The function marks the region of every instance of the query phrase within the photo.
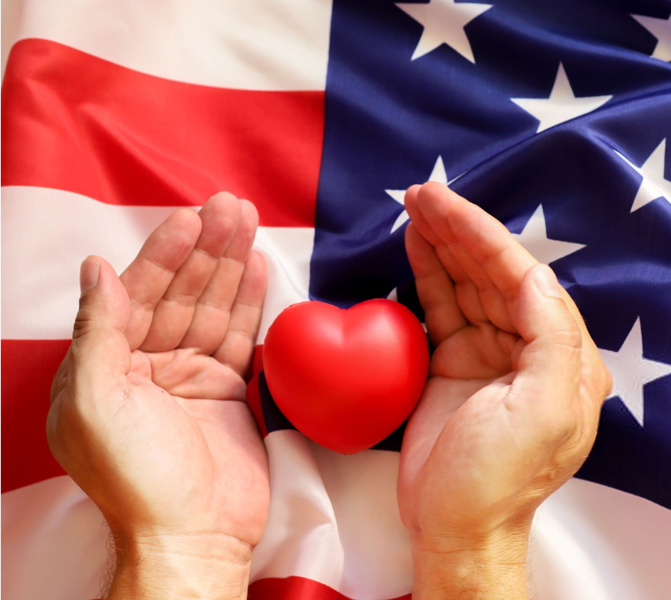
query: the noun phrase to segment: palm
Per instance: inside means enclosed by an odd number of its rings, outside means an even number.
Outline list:
[[[167,482],[161,478],[153,483],[150,490],[170,494],[176,511],[210,516],[212,506],[228,508],[214,513],[215,521],[206,524],[209,529],[231,535],[252,545],[256,544],[265,523],[268,479],[264,446],[244,398],[245,383],[243,378],[230,367],[191,349],[178,349],[170,352],[147,353],[136,350],[133,354],[132,368],[128,377],[133,383],[133,389],[139,396],[137,404],[148,412],[141,419],[146,425],[145,432],[160,448],[158,460],[170,465],[171,477]],[[207,498],[207,506],[195,508],[185,485],[187,481],[193,482],[197,494]],[[160,423],[160,429],[146,431],[154,423]],[[184,520],[187,515],[174,514],[172,518]],[[172,487],[174,481],[180,482],[178,489]],[[166,393],[172,397],[166,405]]]
[[[473,512],[475,502],[484,498],[478,480],[483,477],[483,465],[487,465],[487,458],[498,453],[501,446],[515,442],[510,431],[502,428],[495,407],[507,390],[512,377],[510,353],[496,342],[497,333],[487,326],[483,329],[467,326],[439,344],[433,356],[430,368],[430,380],[408,425],[404,439],[399,491],[401,508],[418,507],[420,496],[429,501],[424,484],[424,477],[430,477],[437,461],[440,474],[431,490],[435,495],[435,500],[458,519],[466,511]],[[430,461],[436,441],[443,431],[449,431],[452,441],[449,454]],[[445,498],[451,498],[452,506],[446,506]],[[416,514],[403,516],[413,521]],[[495,357],[495,361],[491,361],[488,356]]]

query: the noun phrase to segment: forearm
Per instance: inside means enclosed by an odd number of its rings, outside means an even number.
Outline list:
[[[251,555],[251,548],[234,539],[224,536],[183,536],[165,535],[131,539],[115,535],[116,557],[116,568],[110,588],[106,596],[107,600],[135,600],[139,598],[146,600],[196,599],[209,600],[244,600],[247,596]]]
[[[413,544],[414,577],[412,600],[529,600],[526,569],[528,544],[526,537],[520,538],[512,537],[465,547],[447,544],[442,547],[434,546],[429,549],[419,544]]]

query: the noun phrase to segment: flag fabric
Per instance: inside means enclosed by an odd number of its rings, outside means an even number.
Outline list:
[[[49,455],[44,433],[51,379],[68,346],[78,298],[78,265],[88,253],[104,256],[120,271],[129,263],[150,231],[178,206],[198,206],[220,189],[251,199],[260,211],[257,245],[269,262],[269,287],[258,344],[283,307],[314,298],[343,307],[374,297],[394,298],[421,315],[404,247],[403,189],[429,179],[446,183],[499,218],[537,258],[550,264],[579,307],[614,379],[593,451],[579,473],[540,507],[533,530],[530,571],[539,598],[557,600],[665,600],[671,588],[671,227],[671,4],[666,0],[486,0],[492,4],[446,0],[395,3],[385,0],[206,0],[191,3],[76,0],[22,0],[3,5],[2,226],[2,593],[7,600],[83,600],[97,596],[107,560],[106,531],[101,514]],[[409,540],[399,518],[395,489],[402,429],[371,450],[347,457],[321,448],[298,433],[276,407],[266,387],[259,352],[248,399],[265,439],[271,474],[271,503],[268,524],[253,559],[250,598],[383,600],[408,597],[413,582]]]

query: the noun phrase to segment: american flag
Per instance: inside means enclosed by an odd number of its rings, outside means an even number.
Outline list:
[[[19,0],[3,5],[2,308],[2,593],[7,600],[83,600],[97,596],[107,557],[106,532],[99,512],[49,455],[44,432],[51,378],[68,345],[77,304],[78,265],[88,253],[104,256],[120,271],[129,263],[150,231],[177,206],[199,206],[216,191],[228,190],[255,203],[261,216],[256,246],[268,257],[270,280],[259,344],[273,319],[289,304],[312,298],[345,307],[373,297],[391,297],[420,312],[404,247],[403,189],[428,179],[446,183],[499,218],[535,256],[551,265],[580,308],[614,378],[613,394],[604,406],[597,444],[580,472],[540,508],[533,532],[531,572],[539,597],[556,600],[668,600],[671,533],[671,2],[664,0],[488,0],[491,4],[442,0],[397,3],[385,0],[219,0],[150,2],[75,0]],[[411,588],[411,549],[395,503],[401,430],[372,450],[345,457],[320,448],[296,432],[274,405],[258,363],[249,399],[265,438],[271,468],[271,509],[264,536],[254,555],[250,598],[387,600],[407,596]]]

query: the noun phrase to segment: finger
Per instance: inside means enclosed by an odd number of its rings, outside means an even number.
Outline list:
[[[562,296],[567,307],[577,324],[581,332],[582,336],[583,370],[583,380],[590,393],[590,397],[596,402],[599,408],[606,399],[611,389],[613,384],[611,375],[603,362],[599,350],[594,342],[583,318],[578,308],[570,295],[562,287]]]
[[[431,182],[422,186],[422,193],[418,197],[419,206],[426,220],[431,223],[435,233],[442,239],[453,244],[457,241],[474,262],[478,262],[506,301],[511,302],[515,301],[522,281],[528,270],[539,262],[517,242],[504,225],[480,208],[466,200],[445,186]],[[588,365],[594,363],[598,354],[598,350],[591,339],[580,313],[568,293],[564,291],[563,298],[568,308],[583,334],[583,347],[589,358]],[[448,272],[457,284],[457,296],[463,309],[463,304],[460,297],[462,276],[454,274],[455,268],[451,267]],[[491,306],[488,314],[497,321],[497,325],[507,331],[516,332],[505,325],[502,314],[494,315]],[[513,329],[517,329],[514,315],[518,313],[514,309],[508,311]],[[438,255],[444,258],[439,246]]]
[[[71,351],[70,348],[61,362],[53,379],[50,390],[50,403],[53,404],[56,399],[66,386],[68,379],[68,374],[70,370]]]
[[[141,347],[144,351],[164,351],[176,348],[188,330],[195,312],[196,303],[210,280],[224,251],[231,241],[240,221],[241,209],[239,200],[231,194],[223,192],[211,197],[198,214],[201,221],[201,233],[191,253],[173,278],[163,296],[155,307],[150,328]]]
[[[457,303],[454,285],[447,272],[437,257],[435,249],[417,230],[414,222],[407,225],[405,237],[407,254],[415,277],[416,286],[420,302],[425,313],[425,320],[429,336],[436,347],[444,340],[464,327],[468,324]]]
[[[441,242],[436,248],[436,253],[443,266],[455,284],[455,292],[458,305],[465,317],[471,324],[476,325],[489,322],[489,319],[482,306],[478,290],[468,274],[454,256],[450,249],[453,247]]]
[[[458,243],[446,217],[442,218],[439,229],[442,237],[437,234],[435,224],[429,224],[421,209],[421,203],[432,202],[432,198],[427,196],[427,190],[430,194],[434,187],[447,188],[441,184],[432,181],[431,185],[413,186],[413,198],[410,202],[413,206],[414,222],[421,223],[423,228],[422,235],[435,246],[437,255],[455,285],[457,301],[462,312],[468,321],[476,325],[490,320],[482,305],[477,289],[469,273],[457,258],[454,251]]]
[[[154,309],[173,279],[176,272],[183,264],[193,249],[201,230],[201,221],[196,213],[188,209],[181,209],[170,215],[149,237],[136,258],[122,274],[120,278],[130,297],[131,311],[127,332],[131,350],[137,349],[143,343],[151,324]]]
[[[580,417],[579,392],[582,376],[582,333],[563,298],[563,291],[551,269],[545,265],[538,264],[528,271],[523,281],[519,296],[517,322],[519,332],[526,344],[518,359],[518,372],[506,403],[511,408],[527,413],[526,419],[534,420],[548,435],[548,440],[562,438],[571,433],[575,426],[576,416]]]
[[[423,215],[439,237],[449,243],[459,242],[472,259],[480,264],[505,299],[513,308],[508,311],[513,325],[520,334],[517,320],[522,313],[516,303],[526,273],[539,262],[516,241],[504,225],[480,208],[461,197],[441,184],[429,183],[422,186],[422,194],[418,194],[418,203]],[[608,386],[609,376],[601,364],[598,351],[575,304],[566,291],[562,289],[561,294],[565,306],[580,331],[585,376],[597,397]],[[457,284],[457,295],[459,300],[459,284]]]
[[[131,362],[131,353],[126,333],[131,311],[128,294],[111,265],[98,256],[90,256],[82,264],[80,274],[82,293],[73,332],[73,339],[68,360],[68,379],[73,379],[77,385],[83,385],[85,389],[104,393],[107,383],[116,384],[120,377],[128,374]]]
[[[477,295],[478,302],[484,315],[484,320],[489,321],[497,327],[510,333],[517,333],[510,316],[506,300],[501,292],[495,285],[482,265],[473,259],[460,242],[455,242],[449,245],[444,244],[438,247],[447,249],[439,253],[439,257],[451,266],[452,270],[456,270],[455,261],[465,276],[459,283],[469,284],[476,289],[473,295]]]
[[[422,186],[418,185],[413,185],[406,190],[405,199],[405,207],[412,222],[415,226],[420,234],[433,245],[437,245],[440,241],[431,227],[426,221],[421,212],[418,205],[418,195]]]
[[[267,282],[267,267],[263,255],[255,251],[250,254],[245,269],[231,313],[230,323],[223,342],[214,355],[218,361],[229,366],[243,378],[247,375],[253,356],[260,324]]]
[[[479,264],[507,301],[514,300],[518,293],[522,281],[527,271],[538,262],[513,237],[503,224],[477,206],[469,202],[445,186],[434,183],[429,183],[422,187],[422,192],[419,196],[419,205],[425,219],[430,223],[436,234],[448,244],[459,242],[463,249],[475,262]]]
[[[259,218],[257,210],[251,202],[242,199],[240,207],[241,211],[239,224],[231,241],[218,263],[215,271],[203,293],[198,300],[190,326],[180,344],[183,348],[196,348],[205,354],[210,355],[220,346],[227,332],[232,309],[245,268],[245,264],[250,254],[256,233]]]

